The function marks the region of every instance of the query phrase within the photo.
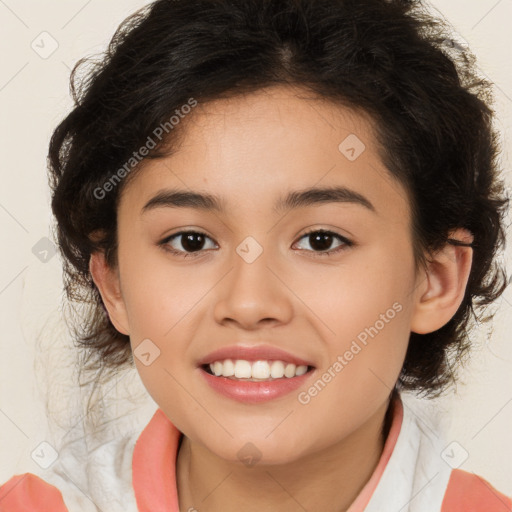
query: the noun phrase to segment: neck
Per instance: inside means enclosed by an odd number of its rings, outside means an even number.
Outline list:
[[[370,478],[380,459],[391,423],[392,415],[391,401],[387,401],[369,420],[349,436],[325,450],[313,453],[287,464],[279,465],[264,465],[258,463],[249,468],[240,463],[234,463],[218,457],[204,447],[183,436],[178,455],[176,468],[180,511],[217,512],[233,512],[242,509],[247,512],[266,510],[278,510],[287,512],[307,510],[311,512],[347,511]]]

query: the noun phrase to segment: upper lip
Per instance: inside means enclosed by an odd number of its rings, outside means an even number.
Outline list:
[[[249,361],[264,360],[278,360],[289,363],[293,363],[297,366],[305,365],[306,366],[314,366],[311,362],[294,355],[284,350],[278,348],[274,346],[262,344],[254,346],[242,345],[235,345],[218,349],[201,358],[198,362],[199,366],[212,363],[216,361],[223,361],[227,359],[235,360],[240,359]]]

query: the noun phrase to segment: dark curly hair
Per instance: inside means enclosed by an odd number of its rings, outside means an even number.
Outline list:
[[[54,131],[49,148],[49,178],[58,245],[62,255],[67,299],[87,308],[74,327],[74,337],[86,355],[83,368],[112,372],[134,363],[128,337],[115,330],[88,269],[91,252],[104,251],[110,266],[117,266],[116,212],[122,189],[144,167],[135,165],[99,199],[98,192],[147,141],[150,136],[192,98],[201,103],[220,98],[228,98],[278,84],[296,85],[336,104],[367,113],[372,119],[383,163],[408,193],[413,220],[413,242],[416,267],[427,265],[427,256],[448,243],[450,230],[462,227],[473,233],[473,263],[463,301],[453,318],[439,330],[426,334],[412,333],[397,387],[436,397],[455,379],[453,360],[461,362],[470,345],[467,332],[471,317],[485,322],[474,313],[497,299],[508,285],[505,271],[496,260],[498,249],[505,244],[504,215],[508,202],[498,168],[499,139],[493,127],[493,96],[490,82],[479,76],[472,52],[452,40],[452,29],[443,19],[433,16],[421,1],[379,0],[158,0],[136,12],[119,26],[106,52],[99,59],[83,58],[73,68],[70,88],[76,106]],[[160,138],[145,158],[158,158],[172,153],[181,132],[179,124]]]

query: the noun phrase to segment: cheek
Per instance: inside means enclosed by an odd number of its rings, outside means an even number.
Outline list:
[[[340,270],[338,278],[325,279],[316,290],[315,298],[311,297],[311,304],[315,304],[314,311],[321,319],[324,338],[329,359],[324,363],[328,368],[342,355],[343,377],[337,382],[345,381],[362,389],[367,388],[372,381],[378,385],[393,387],[401,369],[407,348],[410,332],[410,321],[413,296],[410,291],[414,281],[413,258],[407,255],[399,261],[390,249],[382,248],[374,250],[354,265]]]
[[[330,310],[323,310],[328,313],[326,317],[335,334],[331,333],[323,339],[327,355],[316,379],[309,388],[302,390],[298,405],[308,432],[316,432],[319,424],[333,426],[325,429],[323,442],[335,442],[340,431],[350,432],[369,418],[387,398],[391,392],[399,376],[407,349],[410,332],[410,308],[401,287],[394,288],[391,281],[387,283],[388,293],[371,294],[339,298]]]
[[[136,338],[154,337],[158,339],[165,340],[172,337],[173,333],[178,327],[182,331],[183,327],[182,322],[191,314],[194,307],[207,292],[210,287],[208,276],[202,275],[194,265],[180,265],[170,260],[163,251],[154,249],[133,249],[125,258],[122,270],[123,295],[130,321],[131,332]]]
[[[314,280],[315,286],[311,287],[311,281],[302,283],[300,293],[314,314],[321,318],[330,334],[328,338],[342,341],[348,338],[355,338],[361,332],[377,323],[378,330],[382,331],[384,326],[388,330],[388,325],[399,322],[403,317],[398,310],[405,310],[413,297],[410,291],[414,279],[412,263],[407,257],[399,260],[387,247],[378,247],[359,253],[355,253],[337,268],[330,267],[316,274]]]

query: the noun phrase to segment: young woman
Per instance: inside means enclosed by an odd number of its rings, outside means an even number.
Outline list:
[[[471,343],[467,330],[476,308],[500,297],[506,282],[494,259],[504,239],[503,217],[507,202],[499,175],[488,83],[478,78],[467,53],[450,43],[446,26],[431,17],[419,2],[372,0],[158,0],[126,21],[115,35],[105,57],[75,90],[76,107],[55,130],[50,147],[50,172],[59,247],[64,258],[68,296],[93,301],[94,308],[80,339],[98,368],[118,369],[133,364],[158,409],[141,434],[96,457],[86,489],[72,484],[57,463],[45,479],[28,473],[15,476],[0,488],[0,510],[227,512],[243,509],[249,511],[511,511],[512,501],[482,478],[457,468],[458,447],[429,431],[401,398],[405,391],[435,397],[453,381],[451,357],[459,358]]]

